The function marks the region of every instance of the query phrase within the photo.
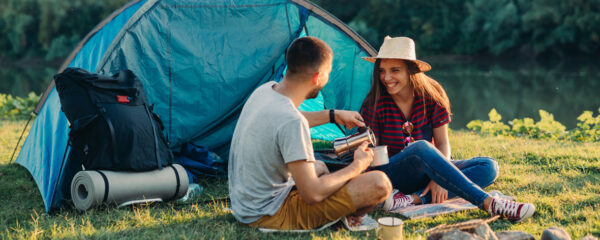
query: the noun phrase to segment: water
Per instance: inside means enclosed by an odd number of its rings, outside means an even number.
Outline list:
[[[447,91],[451,101],[453,117],[450,127],[454,129],[466,128],[466,124],[471,120],[478,119],[487,120],[489,111],[494,108],[501,114],[504,122],[517,118],[530,117],[537,121],[539,117],[538,109],[542,109],[554,114],[555,119],[567,126],[567,130],[575,127],[577,122],[576,118],[585,110],[592,110],[596,116],[600,107],[600,74],[596,69],[597,62],[581,60],[542,64],[513,61],[501,61],[479,60],[458,62],[451,59],[442,61],[424,59],[430,62],[433,68],[428,74],[440,82]],[[25,96],[31,91],[41,94],[45,90],[58,67],[38,65],[15,67],[0,67],[0,93],[7,93],[18,96]]]
[[[563,124],[569,129],[574,128],[577,123],[577,117],[585,110],[593,111],[596,116],[600,107],[600,74],[597,70],[596,63],[584,60],[573,60],[564,62],[543,64],[514,61],[474,61],[459,63],[432,63],[433,70],[429,74],[443,85],[450,97],[453,117],[450,127],[454,129],[466,128],[466,124],[471,120],[477,119],[488,120],[488,113],[494,107],[502,117],[502,121],[506,122],[518,118],[530,117],[536,121],[540,120],[539,111],[541,109],[553,114],[555,119]]]

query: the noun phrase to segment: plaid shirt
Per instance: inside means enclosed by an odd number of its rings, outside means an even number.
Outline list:
[[[415,97],[409,118],[405,117],[402,112],[389,94],[386,93],[378,99],[375,112],[372,106],[362,106],[360,112],[365,121],[366,125],[372,128],[379,141],[377,145],[388,145],[388,152],[390,157],[398,153],[406,146],[409,135],[401,127],[407,120],[413,124],[414,128],[411,134],[415,140],[426,140],[432,143],[433,129],[449,123],[451,119],[446,109],[433,101],[429,100],[425,100],[421,97]]]

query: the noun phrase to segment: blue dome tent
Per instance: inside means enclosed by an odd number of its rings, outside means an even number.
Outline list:
[[[192,142],[209,148],[223,157],[227,157],[230,140],[240,111],[246,99],[255,88],[270,80],[280,81],[287,66],[284,59],[286,48],[297,37],[306,35],[318,37],[330,45],[334,53],[333,69],[328,83],[318,98],[307,102],[300,107],[304,110],[318,110],[326,108],[358,110],[370,86],[370,76],[373,66],[360,58],[377,54],[372,47],[356,33],[330,14],[306,0],[266,0],[262,1],[242,0],[212,1],[204,0],[133,0],[116,11],[92,30],[79,44],[62,65],[59,72],[68,67],[80,67],[92,72],[112,74],[121,69],[130,69],[140,78],[148,95],[150,103],[155,105],[154,111],[160,115],[166,128],[164,133],[173,149],[177,149],[186,142]],[[73,175],[82,168],[65,158],[69,127],[52,81],[33,113],[37,115],[16,161],[30,171],[40,190],[47,211],[60,207],[70,198],[70,182]],[[329,140],[342,134],[331,124],[311,130],[312,137]]]

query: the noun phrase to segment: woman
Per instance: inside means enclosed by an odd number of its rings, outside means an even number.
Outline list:
[[[481,190],[493,183],[498,173],[498,165],[494,159],[482,157],[459,161],[450,161],[451,151],[449,142],[447,125],[450,121],[450,102],[443,88],[438,82],[423,73],[432,67],[425,62],[416,59],[414,40],[406,37],[391,38],[387,36],[377,56],[364,59],[375,63],[371,89],[361,107],[361,112],[366,124],[372,128],[378,140],[378,145],[387,145],[390,158],[389,164],[375,168],[386,173],[397,191],[384,203],[383,208],[389,211],[411,204],[439,203],[456,196],[460,196],[490,213],[506,215],[510,219],[519,221],[532,215],[535,208],[532,204],[523,204],[490,197],[490,195]],[[498,212],[494,205],[508,207]]]

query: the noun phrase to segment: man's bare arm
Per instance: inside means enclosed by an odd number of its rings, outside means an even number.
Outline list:
[[[364,121],[362,117],[359,113],[354,111],[338,110],[334,110],[334,117],[336,122],[345,126],[346,128],[351,129],[357,126],[361,127],[365,126]],[[329,110],[323,110],[321,111],[315,111],[311,112],[305,111],[301,111],[301,112],[307,120],[309,124],[309,127],[313,127],[322,125],[328,123],[330,119],[329,116]]]
[[[326,165],[323,161],[317,160],[314,165],[315,167],[315,171],[318,177],[322,176],[322,175],[330,173],[329,170]]]

